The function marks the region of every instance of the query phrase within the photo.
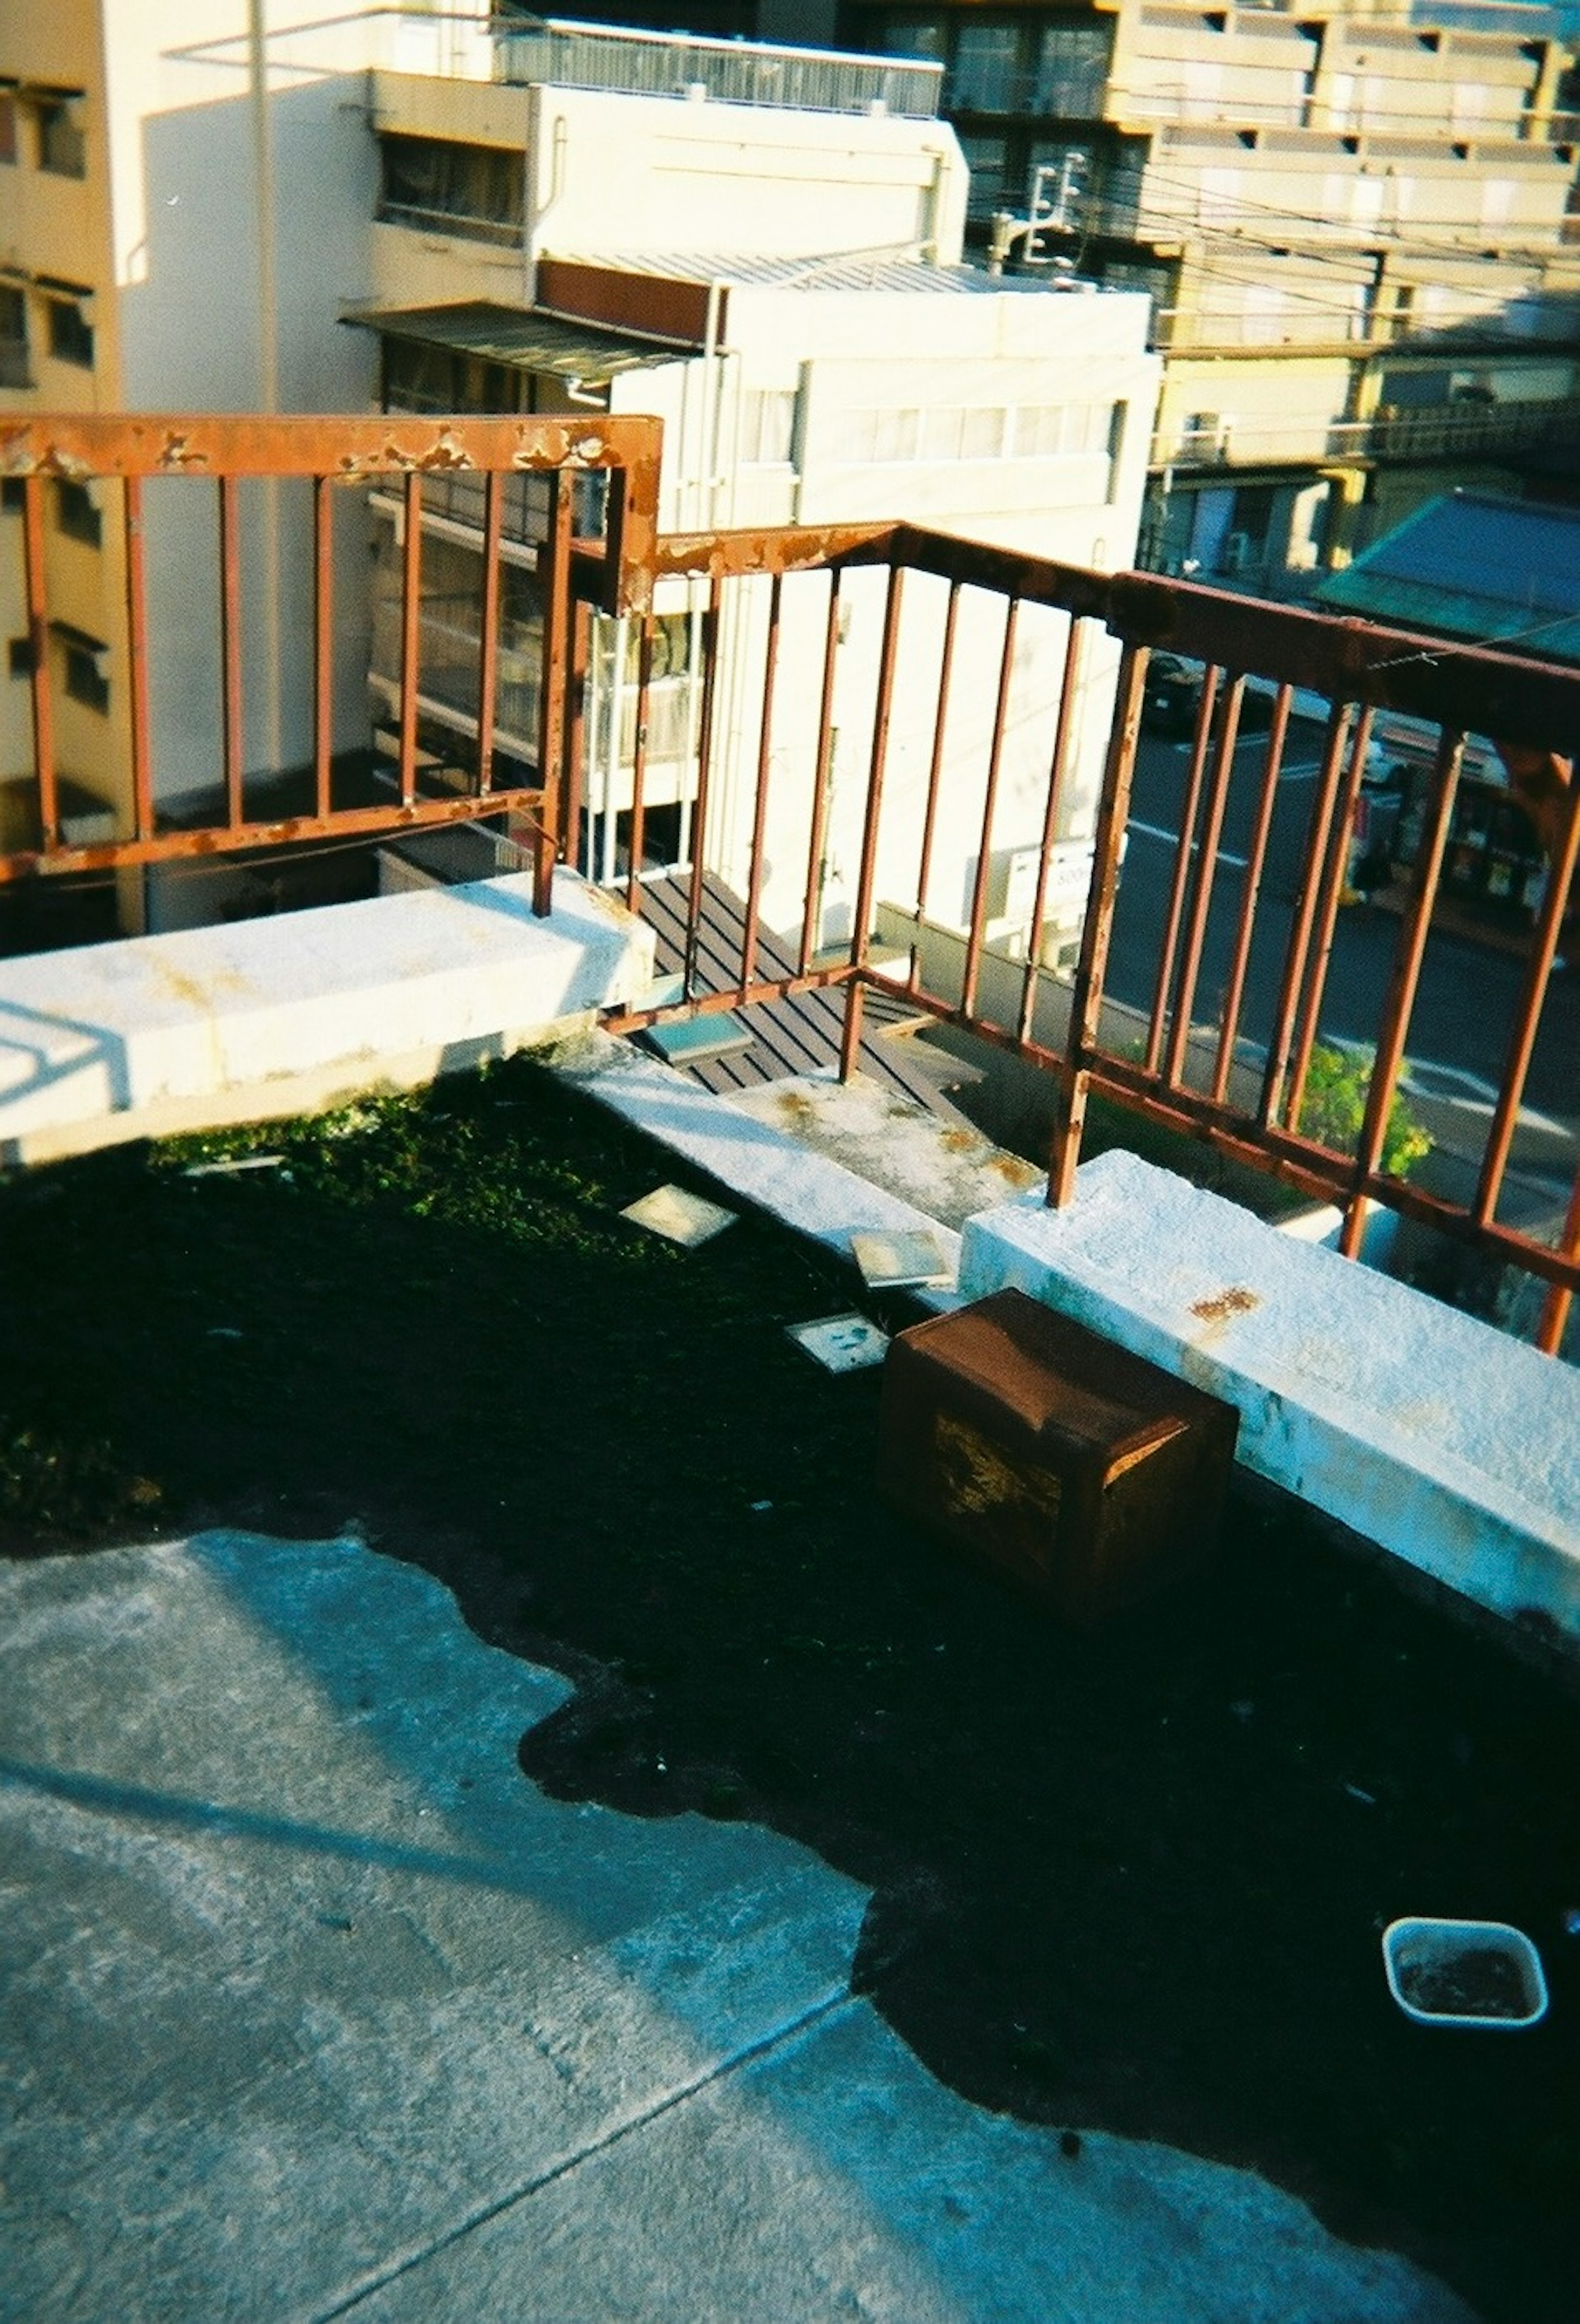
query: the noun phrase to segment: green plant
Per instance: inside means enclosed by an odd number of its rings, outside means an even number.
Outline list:
[[[1343,1049],[1319,1045],[1312,1048],[1298,1123],[1300,1134],[1342,1152],[1354,1152],[1362,1130],[1375,1060],[1375,1050],[1363,1046]],[[1380,1161],[1384,1174],[1404,1178],[1431,1149],[1432,1139],[1397,1091],[1390,1108]]]

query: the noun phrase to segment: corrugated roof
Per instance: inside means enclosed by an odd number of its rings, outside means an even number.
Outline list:
[[[1030,276],[992,276],[981,269],[964,265],[938,266],[859,252],[819,258],[678,251],[626,253],[559,254],[568,263],[693,283],[804,289],[808,290],[898,290],[954,295],[1047,294],[1049,283]]]
[[[340,319],[402,341],[461,352],[525,371],[544,372],[596,387],[626,371],[683,359],[692,349],[614,332],[591,324],[571,323],[531,309],[508,308],[486,302],[467,302],[415,309],[354,310]]]
[[[1507,500],[1462,492],[1429,501],[1358,557],[1348,569],[1327,577],[1315,593],[1322,606],[1408,628],[1424,628],[1462,639],[1505,645],[1541,659],[1580,660],[1580,508]]]

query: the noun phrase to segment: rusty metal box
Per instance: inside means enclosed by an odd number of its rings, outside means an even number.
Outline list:
[[[1068,1622],[1089,1625],[1144,1599],[1199,1567],[1212,1553],[1239,1421],[1234,1409],[1013,1289],[904,1330],[891,1344],[882,1381],[879,1486],[890,1503],[1029,1589]]]

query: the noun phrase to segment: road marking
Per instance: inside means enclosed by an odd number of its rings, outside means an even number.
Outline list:
[[[1178,845],[1178,834],[1133,819],[1126,825],[1129,833],[1160,841],[1171,845]],[[1220,849],[1215,861],[1231,868],[1243,869],[1248,867],[1249,858]],[[1191,853],[1197,853],[1200,843],[1191,842]]]

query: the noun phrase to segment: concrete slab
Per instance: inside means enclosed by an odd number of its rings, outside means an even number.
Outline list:
[[[1580,1376],[1572,1369],[1399,1282],[1262,1225],[1244,1210],[1118,1149],[1083,1166],[1070,1207],[1008,1206],[968,1222],[962,1245],[961,1293],[973,1298],[1013,1285],[1235,1405],[1241,1413],[1240,1461],[1502,1619],[1529,1622],[1580,1650]]]
[[[839,1164],[958,1234],[967,1218],[1014,1196],[1042,1195],[1047,1174],[995,1145],[967,1124],[940,1117],[902,1093],[859,1076],[843,1084],[832,1075],[781,1080],[734,1096],[728,1102],[734,1109],[788,1134],[810,1151]]]
[[[0,962],[0,1161],[31,1162],[137,1137],[320,1107],[376,1087],[413,1085],[448,1069],[503,1055],[602,1007],[629,1002],[651,980],[653,935],[596,890],[564,872],[556,875],[551,918],[532,917],[531,879],[525,875]]]
[[[1338,2244],[1298,2204],[1243,2173],[1104,2136],[1067,2158],[1055,2136],[984,2115],[938,2088],[846,1985],[864,1896],[798,1846],[751,1827],[633,1820],[542,1798],[516,1768],[518,1735],[565,1699],[565,1682],[480,1644],[438,1584],[348,1540],[302,1545],[222,1533],[184,1543],[0,1567],[0,2218],[5,2311],[36,2324],[153,2315],[194,2322],[368,2313],[476,2324],[481,2319],[1062,2319],[1073,2323],[1469,2324],[1458,2301],[1400,2262]]]
[[[859,1172],[814,1147],[803,1134],[807,1120],[821,1120],[823,1102],[843,1093],[836,1081],[777,1084],[747,1098],[715,1094],[659,1060],[595,1031],[557,1046],[549,1062],[627,1121],[795,1230],[849,1258],[852,1233],[935,1231],[951,1276],[958,1260],[959,1237],[930,1213],[880,1183],[873,1137],[865,1139],[871,1167]],[[854,1084],[882,1118],[886,1118],[887,1093]]]

